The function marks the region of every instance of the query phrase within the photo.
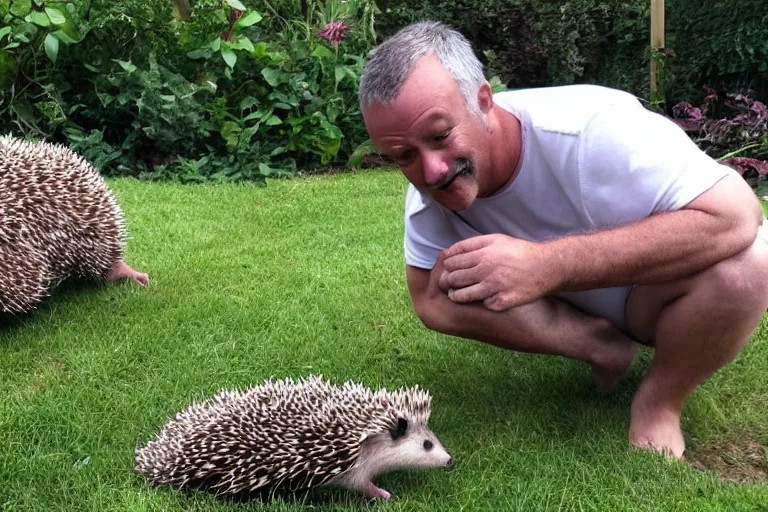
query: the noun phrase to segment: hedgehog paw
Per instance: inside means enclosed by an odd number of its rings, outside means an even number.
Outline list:
[[[149,286],[149,276],[145,273],[139,272],[130,267],[123,261],[118,261],[107,276],[107,281],[111,283],[126,279],[131,279],[136,281],[143,286]]]
[[[378,487],[371,482],[367,482],[369,483],[365,484],[364,490],[369,499],[379,499],[388,500],[391,498],[391,494],[385,490]]]

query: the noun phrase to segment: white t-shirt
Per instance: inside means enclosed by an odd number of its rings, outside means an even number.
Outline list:
[[[496,94],[494,100],[498,106],[512,113],[520,120],[522,129],[522,148],[519,174],[509,185],[491,197],[476,199],[465,211],[452,212],[427,196],[422,196],[412,185],[408,188],[405,205],[405,260],[408,265],[425,269],[432,269],[440,251],[461,240],[481,234],[501,233],[531,241],[541,241],[628,223],[645,218],[655,213],[680,209],[732,171],[702,152],[678,126],[668,119],[644,108],[635,97],[623,91],[590,85],[567,86],[508,91]],[[615,288],[562,295],[589,312],[615,318],[615,322],[623,322],[623,303],[629,288]],[[606,313],[604,301],[620,301],[620,308]]]

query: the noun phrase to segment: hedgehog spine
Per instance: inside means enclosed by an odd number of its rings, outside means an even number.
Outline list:
[[[201,488],[220,494],[243,495],[280,490],[296,491],[329,485],[337,485],[359,490],[374,498],[389,498],[391,494],[373,485],[373,478],[392,469],[450,467],[453,459],[427,426],[431,408],[431,395],[417,387],[389,392],[383,389],[374,392],[361,384],[349,381],[341,386],[336,386],[317,375],[302,379],[268,380],[244,391],[224,389],[208,400],[193,404],[170,420],[152,440],[136,450],[136,471],[155,484],[187,488]]]

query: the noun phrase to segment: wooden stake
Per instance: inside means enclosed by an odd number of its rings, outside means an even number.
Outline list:
[[[664,0],[651,0],[651,34],[650,39],[652,55],[650,65],[650,89],[651,93],[655,92],[657,88],[656,63],[655,54],[659,48],[663,48],[665,44],[664,38],[665,34],[664,4]]]

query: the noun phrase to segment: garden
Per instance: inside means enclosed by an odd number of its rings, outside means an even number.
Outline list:
[[[743,352],[693,393],[682,415],[687,448],[685,459],[676,462],[628,445],[630,402],[653,357],[653,349],[641,348],[627,376],[611,394],[596,394],[589,367],[578,361],[508,351],[427,330],[415,314],[405,281],[403,249],[405,178],[370,142],[358,106],[357,88],[368,51],[408,22],[428,18],[449,21],[472,41],[495,91],[590,82],[631,91],[648,107],[675,121],[704,152],[740,173],[759,198],[768,200],[768,10],[762,1],[666,3],[666,46],[650,49],[651,2],[635,0],[406,1],[402,0],[171,0],[165,2],[0,0],[0,135],[63,144],[92,163],[109,185],[126,216],[128,264],[150,276],[148,288],[129,282],[103,287],[75,280],[62,283],[29,314],[0,316],[0,510],[208,510],[768,510],[768,321],[763,319]],[[378,503],[339,488],[304,495],[242,501],[151,485],[134,470],[135,451],[181,410],[224,389],[244,389],[267,379],[321,375],[340,384],[350,380],[386,390],[419,385],[433,395],[429,427],[455,459],[452,470],[395,471],[376,480],[394,499]],[[658,76],[652,93],[647,70],[654,60]]]

